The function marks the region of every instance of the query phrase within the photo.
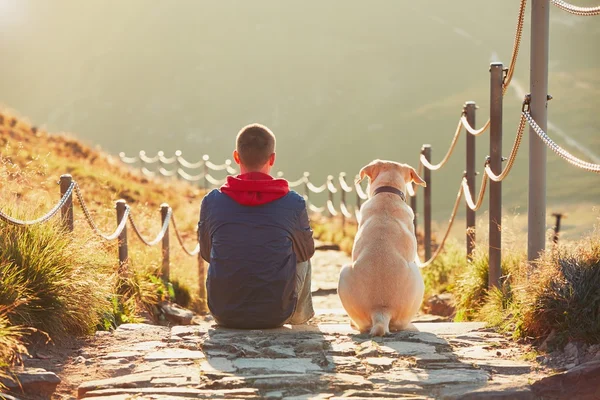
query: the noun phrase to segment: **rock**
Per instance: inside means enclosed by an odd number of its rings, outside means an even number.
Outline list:
[[[538,398],[533,392],[529,386],[529,385],[514,386],[502,385],[496,385],[494,386],[481,388],[454,398],[454,400],[537,400]]]
[[[243,358],[241,359],[237,359],[233,361],[233,366],[241,370],[249,369],[250,370],[265,370],[298,373],[306,373],[309,371],[317,371],[321,369],[318,365],[314,364],[311,359],[305,358],[270,359],[266,358]]]
[[[150,353],[145,356],[145,360],[161,360],[186,359],[201,359],[205,358],[204,352],[197,350],[192,350],[177,348],[173,349],[165,349]]]
[[[442,294],[436,295],[431,296],[426,302],[425,310],[430,314],[447,317],[453,317],[455,313],[454,299],[451,293],[443,293]]]
[[[398,342],[387,342],[379,348],[384,353],[391,354],[395,354],[401,356],[411,356],[416,355],[433,354],[437,352],[435,346],[426,343],[404,342],[396,341]]]
[[[171,337],[177,336],[178,337],[199,336],[204,333],[205,333],[205,329],[199,326],[195,325],[176,325],[171,328]]]
[[[435,369],[431,370],[419,369],[393,369],[385,372],[373,374],[368,379],[374,383],[402,385],[407,384],[417,384],[420,386],[426,386],[448,384],[486,383],[490,375],[482,370],[476,369],[454,368],[449,368],[445,369]]]
[[[269,346],[262,350],[263,355],[279,358],[295,357],[295,353],[293,347],[281,346]]]
[[[532,389],[536,395],[541,397],[555,399],[600,400],[600,360],[595,360],[580,365],[565,372],[543,378],[532,384]]]
[[[570,342],[565,346],[564,351],[564,355],[567,360],[576,362],[577,363],[579,352],[578,348],[576,344],[572,342]]]
[[[99,357],[100,359],[105,360],[117,359],[122,360],[133,360],[137,358],[142,356],[142,353],[138,351],[123,351],[121,352],[109,353],[109,354]]]
[[[226,358],[222,357],[211,357],[200,365],[201,369],[206,373],[216,373],[231,372],[235,372],[236,368],[233,365],[232,361]]]
[[[174,303],[168,303],[164,302],[159,304],[159,308],[161,309],[164,314],[166,319],[171,323],[178,325],[190,325],[194,316],[193,312],[183,308],[178,305]]]
[[[89,391],[84,399],[92,398],[97,399],[114,399],[118,398],[124,400],[136,398],[145,399],[153,399],[157,398],[164,399],[171,399],[176,398],[187,399],[192,398],[213,399],[237,399],[258,398],[258,390],[251,388],[216,390],[210,390],[191,388],[177,387],[173,388],[165,387],[154,387],[150,388],[124,388],[104,389]],[[116,397],[121,394],[123,397]]]
[[[41,395],[49,395],[53,393],[61,380],[55,373],[39,368],[28,368],[23,370],[15,372],[16,380],[0,380],[11,392],[19,393]]]

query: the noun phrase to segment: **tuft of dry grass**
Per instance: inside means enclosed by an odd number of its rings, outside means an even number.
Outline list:
[[[30,333],[31,329],[21,326],[11,324],[9,320],[8,315],[15,306],[0,305],[0,390],[6,389],[2,383],[2,379],[12,379],[11,368],[15,365],[21,363],[22,356],[28,354],[27,350],[23,344],[23,338]],[[19,303],[15,303],[17,306]]]
[[[588,343],[600,343],[600,233],[597,229],[592,235],[571,245],[563,245],[555,249],[550,249],[533,265],[522,262],[519,267],[511,276],[510,285],[495,293],[491,293],[481,315],[491,324],[513,334],[514,338],[523,338],[532,339],[539,343],[551,336],[549,346],[561,346],[570,341],[578,341]]]

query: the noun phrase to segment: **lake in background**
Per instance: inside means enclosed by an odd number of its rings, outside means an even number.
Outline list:
[[[374,158],[389,159],[416,165],[422,143],[431,143],[434,163],[439,161],[448,148],[465,100],[479,103],[478,127],[487,119],[489,104],[489,63],[497,60],[509,64],[519,5],[519,0],[403,1],[396,0],[354,1],[301,1],[262,0],[153,2],[141,0],[0,0],[0,51],[2,55],[0,103],[53,132],[66,131],[115,155],[122,151],[131,156],[144,149],[150,156],[162,149],[168,157],[180,149],[187,160],[196,161],[207,153],[216,164],[231,156],[237,131],[244,125],[256,121],[269,126],[278,137],[276,168],[292,181],[308,170],[318,185],[329,175],[345,171],[351,176]],[[579,17],[551,8],[550,86],[549,135],[570,152],[588,161],[600,164],[600,17]],[[590,229],[598,216],[600,200],[600,176],[577,169],[548,152],[548,213],[579,208],[581,217],[563,221],[576,234]],[[529,89],[529,4],[520,55],[512,85],[505,98],[503,151],[507,157],[514,139],[523,96]],[[443,169],[433,173],[433,217],[445,227],[464,168],[464,135],[453,157]],[[508,209],[527,214],[528,141],[527,132],[514,168],[503,185],[503,201]],[[488,135],[478,137],[479,171],[488,152]],[[578,0],[578,5],[595,5],[593,1]]]

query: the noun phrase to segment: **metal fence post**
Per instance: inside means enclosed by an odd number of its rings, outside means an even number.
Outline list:
[[[63,225],[69,232],[73,232],[74,228],[73,201],[72,194],[71,192],[61,209],[61,220]],[[72,182],[72,176],[69,174],[63,174],[60,178],[60,186],[61,198],[63,197],[69,188]]]
[[[340,181],[340,209],[342,221],[342,229],[343,237],[347,236],[346,235],[346,216],[342,209],[342,206],[347,209],[348,208],[346,204],[346,192],[342,186]],[[344,179],[345,175],[346,174],[342,172],[341,174],[340,172],[340,179]]]
[[[162,239],[162,273],[161,275],[164,282],[170,282],[170,257],[169,234],[169,226],[167,226],[164,235]],[[168,204],[164,203],[160,205],[161,209],[161,226],[164,225],[166,219],[170,208]]]
[[[467,132],[466,135],[466,172],[465,174],[467,182],[471,195],[475,195],[475,178],[476,172],[475,167],[476,151],[475,136]],[[466,208],[466,240],[467,260],[471,261],[473,257],[473,253],[476,239],[476,211],[471,209],[467,203]],[[470,126],[475,128],[475,118],[477,106],[475,102],[470,101],[465,103],[465,112],[467,121]]]
[[[561,224],[561,220],[564,215],[565,214],[559,213],[553,213],[552,216],[554,216],[556,219],[554,227],[553,239],[553,243],[556,245],[558,243],[559,237],[560,228]]]
[[[424,236],[425,256],[425,260],[431,260],[431,202],[432,186],[431,171],[428,167],[424,167],[424,181],[426,182],[426,186],[424,189]],[[431,145],[425,143],[422,148],[422,153],[429,163],[431,160]]]
[[[330,189],[330,184],[333,185],[333,177],[332,175],[328,175],[326,184],[327,188],[328,196],[328,202],[330,202],[333,209],[334,204],[333,200],[333,194],[334,194]],[[331,210],[327,206],[327,210],[330,218],[333,218],[333,214]]]
[[[549,50],[549,10],[551,6],[549,0],[533,0],[531,7],[530,89],[531,95],[530,114],[543,131],[547,131],[548,66]],[[531,127],[529,133],[529,172],[528,195],[528,261],[533,261],[537,259],[545,248],[546,232],[546,147],[542,140],[535,133]]]
[[[310,173],[308,172],[304,172],[303,177],[304,175],[304,192],[307,210],[310,211],[310,207],[309,206],[310,202],[310,198],[309,179]]]
[[[502,133],[503,103],[503,86],[504,72],[502,63],[492,63],[490,69],[490,155],[489,164],[491,169],[494,174],[500,174],[502,171]],[[489,262],[488,287],[499,287],[501,275],[501,235],[502,201],[502,182],[490,181],[489,204]]]
[[[128,254],[127,233],[127,229],[126,224],[118,238],[118,250],[120,270],[125,267],[128,261]],[[124,217],[126,208],[127,207],[126,200],[122,199],[116,201],[117,221],[117,226],[120,224]]]

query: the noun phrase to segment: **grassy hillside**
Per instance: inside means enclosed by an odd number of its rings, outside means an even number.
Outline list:
[[[149,247],[143,245],[128,225],[129,269],[119,271],[116,241],[107,241],[94,233],[86,221],[80,205],[74,196],[74,233],[69,233],[63,228],[57,215],[47,222],[25,228],[0,221],[0,350],[0,373],[19,359],[19,353],[23,351],[22,338],[32,333],[48,335],[52,340],[59,341],[68,335],[79,335],[137,319],[141,315],[151,315],[157,302],[174,294],[159,278],[162,259],[160,245]],[[151,241],[161,229],[160,204],[166,203],[170,205],[187,249],[193,249],[196,243],[196,228],[203,191],[185,182],[150,179],[127,167],[100,149],[91,147],[66,134],[51,134],[6,111],[0,111],[0,211],[14,218],[32,220],[45,215],[60,199],[59,179],[61,174],[71,174],[80,187],[85,202],[95,223],[104,234],[111,234],[117,226],[115,200],[125,199],[131,208],[131,215],[145,238]],[[180,247],[171,226],[171,281],[183,300],[190,291],[193,307],[198,304],[198,257],[186,255]]]

